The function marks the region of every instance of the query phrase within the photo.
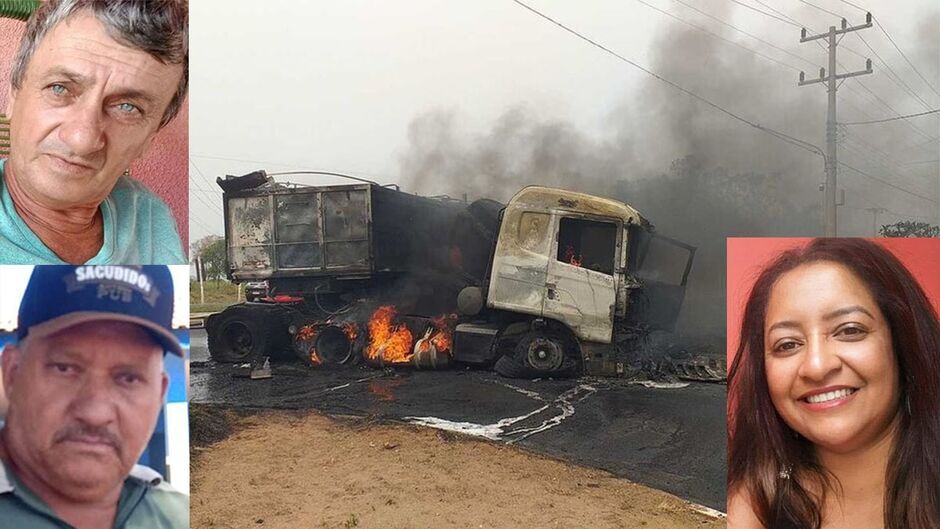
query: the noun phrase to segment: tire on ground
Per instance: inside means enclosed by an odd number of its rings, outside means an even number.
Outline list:
[[[269,307],[245,305],[238,305],[227,308],[222,312],[210,317],[207,326],[209,352],[214,361],[228,363],[236,363],[260,360],[262,356],[280,357],[287,344],[288,337],[282,315],[277,307]]]

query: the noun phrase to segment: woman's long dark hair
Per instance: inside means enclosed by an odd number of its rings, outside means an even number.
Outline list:
[[[885,496],[885,526],[889,529],[940,529],[940,320],[917,281],[896,257],[879,245],[862,239],[827,239],[815,239],[807,247],[784,252],[763,270],[752,288],[745,309],[737,351],[729,373],[729,459],[728,492],[745,492],[763,525],[769,529],[818,529],[822,523],[821,508],[827,492],[833,488],[833,479],[818,462],[812,444],[789,428],[776,411],[770,397],[764,367],[764,328],[767,304],[773,286],[783,274],[803,264],[820,261],[831,261],[845,266],[864,282],[889,324],[900,377],[899,427],[888,465]]]

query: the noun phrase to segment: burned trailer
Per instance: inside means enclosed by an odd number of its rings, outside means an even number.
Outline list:
[[[456,363],[494,369],[503,375],[516,377],[571,376],[579,374],[623,375],[631,352],[653,330],[671,330],[678,316],[694,254],[692,247],[656,234],[649,222],[630,206],[610,199],[534,185],[519,191],[505,206],[487,199],[469,203],[442,197],[421,197],[371,183],[310,187],[279,184],[260,172],[217,180],[224,191],[229,277],[236,282],[267,280],[270,294],[260,302],[232,306],[208,319],[209,348],[214,359],[227,362],[246,361],[290,351],[314,365],[350,365],[362,360],[374,366],[405,365],[435,369]]]

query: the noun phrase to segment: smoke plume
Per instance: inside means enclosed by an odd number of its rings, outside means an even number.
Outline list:
[[[745,124],[648,76],[642,87],[609,111],[616,130],[608,137],[595,140],[565,121],[545,117],[523,103],[505,111],[487,132],[474,134],[462,128],[458,111],[435,109],[417,116],[409,126],[407,147],[401,158],[401,179],[405,190],[473,199],[484,197],[505,201],[526,184],[542,184],[612,197],[633,205],[655,225],[658,232],[695,245],[698,249],[679,329],[686,334],[724,335],[725,279],[725,238],[737,236],[820,236],[822,219],[820,183],[825,180],[823,158]],[[743,117],[825,148],[826,93],[822,86],[797,87],[797,73],[736,48],[693,29],[672,25],[655,42],[651,70]],[[839,188],[847,188],[847,208],[840,209],[840,234],[870,235],[872,217],[863,211],[867,200],[884,199],[883,206],[902,211],[915,199],[903,195],[884,198],[885,188],[852,175],[842,175]],[[921,33],[924,44],[915,54],[922,64],[939,64],[934,27]],[[800,50],[803,56],[824,62],[824,52],[817,47]],[[817,75],[812,67],[803,63],[809,79]],[[855,117],[853,109],[844,107],[846,116]]]

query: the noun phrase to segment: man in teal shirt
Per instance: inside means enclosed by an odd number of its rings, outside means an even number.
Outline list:
[[[102,219],[103,243],[95,256],[87,260],[84,264],[164,264],[185,263],[186,259],[172,214],[166,204],[137,181],[121,176],[110,193],[99,207]],[[0,160],[0,264],[45,263],[65,264],[61,258],[42,242],[18,214],[3,179],[4,160]]]
[[[46,0],[30,18],[11,70],[9,158],[0,167],[0,264],[72,263],[181,264],[186,262],[176,226],[167,206],[140,184],[121,176],[134,160],[141,158],[157,134],[177,113],[186,95],[188,78],[188,24],[186,0],[108,2],[99,0]]]
[[[35,266],[20,305],[15,344],[5,346],[1,357],[3,386],[9,400],[5,424],[0,431],[0,528],[33,529],[185,529],[189,527],[189,497],[171,488],[156,471],[135,464],[152,434],[167,393],[168,379],[163,366],[164,353],[182,355],[182,349],[171,328],[173,309],[173,281],[167,266],[45,266]]]

